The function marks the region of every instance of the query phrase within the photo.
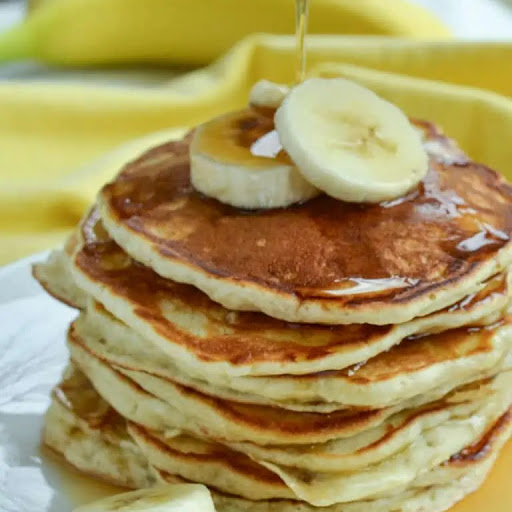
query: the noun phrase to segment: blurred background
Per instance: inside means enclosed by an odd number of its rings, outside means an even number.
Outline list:
[[[98,189],[118,169],[104,164],[103,155],[121,145],[163,130],[167,139],[181,136],[186,130],[222,113],[244,107],[252,84],[262,78],[282,83],[294,82],[296,58],[294,37],[260,34],[290,34],[294,31],[295,0],[0,0],[0,251],[0,264],[60,244],[93,200]],[[512,0],[310,0],[308,72],[347,77],[367,85],[414,117],[434,119],[474,158],[502,170],[512,181],[512,145],[500,135],[512,133]],[[34,7],[24,19],[29,4]]]
[[[454,31],[457,36],[467,38],[490,39],[496,38],[505,39],[512,39],[512,0],[410,0],[428,8],[442,18]],[[0,0],[0,28],[4,28],[21,19],[25,8],[26,0]],[[391,2],[394,0],[382,0]]]
[[[445,23],[457,38],[477,40],[512,40],[512,0],[408,0],[428,9]],[[174,73],[170,71],[160,70],[153,73],[132,71],[131,73],[112,71],[76,71],[68,70],[64,71],[51,69],[31,63],[25,62],[0,66],[0,79],[49,79],[91,81],[106,81],[114,83],[127,82],[138,85],[151,85],[172,77]],[[29,0],[0,0],[0,32],[20,21],[24,16]],[[382,0],[391,3],[395,0]]]

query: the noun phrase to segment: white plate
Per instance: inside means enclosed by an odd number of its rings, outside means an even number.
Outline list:
[[[49,297],[30,276],[31,263],[45,258],[46,254],[40,254],[0,269],[0,512],[68,512],[75,506],[112,492],[112,487],[96,484],[89,479],[75,475],[70,468],[62,466],[49,454],[39,448],[43,414],[49,403],[50,390],[58,380],[68,357],[64,341],[66,329],[76,312]]]

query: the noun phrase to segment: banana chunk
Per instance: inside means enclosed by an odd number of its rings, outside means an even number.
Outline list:
[[[249,104],[253,106],[260,107],[278,108],[291,89],[287,86],[282,84],[278,84],[267,80],[260,80],[252,87],[249,98]]]
[[[399,108],[379,97],[371,91],[352,82],[341,78],[328,79],[314,78],[305,81],[292,89],[276,112],[275,124],[281,143],[305,179],[329,195],[347,202],[378,202],[395,198],[405,194],[422,180],[428,169],[428,158],[419,135]]]
[[[76,508],[73,512],[192,512],[216,512],[210,493],[205,486],[197,484],[175,484],[173,485],[166,485],[124,493],[110,497]]]
[[[208,196],[235,207],[247,209],[264,209],[286,207],[295,203],[307,200],[319,194],[318,190],[301,175],[294,164],[282,149],[277,132],[275,131],[272,118],[266,118],[249,110],[227,114],[201,125],[196,131],[190,147],[190,170],[191,182],[195,189]]]

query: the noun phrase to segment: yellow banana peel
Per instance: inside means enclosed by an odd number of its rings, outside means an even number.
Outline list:
[[[257,32],[285,34],[294,32],[295,0],[52,0],[38,0],[31,3],[30,14],[24,22],[0,36],[0,62],[28,58],[32,58],[58,65],[81,66],[131,63],[202,65],[218,57],[246,35]],[[309,33],[336,34],[374,34],[436,39],[445,38],[450,34],[442,23],[426,10],[405,0],[386,2],[379,0],[315,0],[310,10]]]

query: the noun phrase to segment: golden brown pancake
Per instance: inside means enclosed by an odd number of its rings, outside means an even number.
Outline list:
[[[247,458],[208,444],[204,445],[179,436],[167,438],[131,422],[127,430],[135,437],[136,443],[131,440],[126,428],[125,420],[112,409],[104,407],[100,398],[76,369],[71,369],[56,390],[48,415],[45,441],[49,447],[61,454],[72,464],[81,470],[123,486],[142,487],[155,484],[155,479],[170,482],[188,480],[186,473],[193,460],[203,463],[196,465],[200,478],[213,478],[224,492],[211,485],[218,511],[290,511],[294,510],[336,512],[387,512],[398,510],[401,502],[407,503],[408,510],[421,511],[429,504],[428,510],[442,510],[478,486],[491,466],[499,450],[510,434],[512,417],[509,411],[501,415],[472,443],[440,465],[420,475],[408,487],[367,500],[318,508],[293,500],[250,501],[233,495],[248,488],[243,484],[253,480],[254,488],[285,489],[279,479]],[[212,474],[207,468],[213,465],[225,465],[226,473]],[[444,507],[434,506],[439,496],[443,496]],[[86,405],[82,404],[83,391],[88,398]],[[415,506],[418,496],[422,496],[420,502],[422,506]],[[177,469],[176,473],[171,473],[171,466]],[[231,481],[232,489],[224,487]],[[461,487],[458,481],[467,483]],[[448,488],[457,492],[447,492]],[[451,497],[449,504],[446,495]]]
[[[163,470],[173,468],[173,473],[178,473],[183,478],[205,484],[222,491],[252,499],[294,498],[294,495],[277,475],[251,459],[246,455],[235,451],[221,444],[205,441],[182,434],[171,437],[167,437],[162,434],[145,428],[132,422],[128,422],[128,431],[153,466]]]
[[[435,142],[445,148],[444,154],[431,153],[429,172],[418,188],[405,197],[377,205],[349,204],[324,196],[284,209],[257,211],[243,211],[198,194],[189,183],[188,139],[154,148],[124,168],[115,180],[103,188],[98,200],[105,227],[127,253],[169,279],[193,284],[215,300],[232,309],[263,311],[269,315],[291,321],[340,324],[366,322],[376,324],[398,323],[439,309],[462,298],[476,284],[498,271],[511,261],[512,207],[512,189],[495,171],[470,161],[431,125],[422,124],[428,142]],[[262,114],[249,110],[241,115],[238,131],[262,130],[257,120]]]
[[[178,428],[200,436],[225,442],[248,441],[258,444],[307,444],[325,442],[333,439],[353,436],[381,423],[397,411],[421,405],[441,397],[458,386],[478,379],[478,375],[473,372],[464,379],[442,382],[432,378],[427,392],[422,395],[409,397],[404,390],[405,399],[387,406],[361,407],[350,407],[328,413],[300,412],[274,407],[231,401],[204,394],[172,380],[153,376],[145,372],[129,370],[113,365],[111,360],[91,350],[72,326],[69,333],[68,342],[73,361],[87,376],[103,398],[124,415],[133,421],[141,423],[152,429]],[[363,386],[371,384],[371,379],[385,381],[391,377],[388,365],[377,363],[375,370],[367,369],[364,377],[354,379]],[[408,375],[408,364],[412,373],[416,368],[416,353],[412,358],[406,353],[403,374],[397,384],[406,387],[415,379]],[[461,354],[455,355],[464,361],[463,351],[479,350],[478,336],[462,342],[459,347]],[[135,417],[130,416],[133,406],[138,403],[147,403],[146,409],[152,411],[141,418],[142,410],[140,405]],[[491,376],[502,369],[493,367],[488,371]],[[453,346],[448,350],[454,358]],[[382,393],[378,388],[373,394]]]
[[[334,370],[303,375],[251,376],[226,377],[213,374],[189,374],[185,368],[176,365],[172,357],[155,347],[148,348],[148,343],[108,315],[100,313],[97,320],[91,325],[89,310],[74,322],[71,333],[85,349],[132,378],[142,380],[145,375],[154,376],[169,388],[176,384],[192,388],[206,395],[231,401],[249,404],[270,405],[298,411],[329,412],[350,407],[382,408],[430,391],[441,386],[450,389],[483,374],[490,374],[510,365],[512,342],[512,327],[509,318],[492,326],[455,329],[436,334],[408,339],[368,360],[343,370]],[[317,406],[310,409],[302,406]]]
[[[509,303],[510,288],[505,274],[498,274],[480,285],[478,289],[454,304],[426,317],[418,318],[406,324],[375,326],[367,324],[357,324],[334,326],[290,323],[272,318],[260,313],[230,311],[214,302],[193,286],[177,283],[161,277],[148,267],[136,262],[123,251],[104,230],[97,212],[93,211],[83,222],[79,235],[81,242],[71,264],[71,269],[77,283],[131,328],[187,366],[196,366],[202,372],[230,373],[234,375],[297,374],[343,368],[370,358],[400,342],[403,338],[421,333],[451,329],[467,324],[476,325],[497,319]]]
[[[349,436],[380,423],[394,412],[391,408],[374,410],[348,409],[327,414],[311,413],[300,413],[273,407],[246,404],[226,401],[203,395],[190,388],[177,385],[173,387],[183,403],[195,406],[187,409],[175,403],[169,404],[171,408],[160,405],[155,410],[155,419],[148,417],[145,421],[137,418],[129,418],[153,429],[164,428],[181,428],[193,433],[215,439],[234,440],[235,436],[240,440],[247,440],[264,443],[298,443],[321,442],[339,436]],[[153,394],[94,354],[88,351],[77,336],[71,331],[68,340],[73,361],[93,384],[98,391],[112,406],[125,415],[131,409],[125,403],[135,399],[141,402],[146,400],[152,403],[163,401],[157,400]],[[204,424],[207,417],[215,419],[215,423]],[[198,411],[204,412],[199,416]]]

